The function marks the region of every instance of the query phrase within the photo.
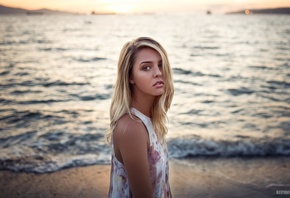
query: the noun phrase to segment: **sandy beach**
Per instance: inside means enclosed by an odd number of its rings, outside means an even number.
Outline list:
[[[290,168],[290,158],[284,157],[277,157],[273,158],[195,158],[188,160],[170,160],[170,179],[172,191],[174,197],[244,197],[250,198],[271,197],[286,197],[290,196],[290,180],[289,170]],[[110,165],[95,165],[91,166],[65,169],[57,172],[44,174],[24,173],[19,173],[8,171],[0,171],[0,197],[18,198],[25,197],[106,197],[109,187]]]

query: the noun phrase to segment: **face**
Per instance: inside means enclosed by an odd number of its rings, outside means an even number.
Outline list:
[[[150,48],[144,48],[139,51],[136,56],[132,71],[132,74],[130,78],[130,82],[133,88],[133,93],[134,95],[139,94],[144,97],[149,96],[159,96],[163,94],[164,92],[164,84],[162,72],[162,61],[161,57],[158,52]]]

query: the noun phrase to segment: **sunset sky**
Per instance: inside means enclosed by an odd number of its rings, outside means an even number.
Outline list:
[[[200,1],[190,0],[48,0],[0,0],[0,4],[7,6],[23,8],[28,9],[36,9],[45,8],[76,12],[81,13],[89,13],[93,10],[97,12],[105,12],[128,13],[157,12],[165,13],[172,12],[182,13],[189,12],[203,12],[209,9],[213,12],[219,13],[223,13],[229,11],[234,11],[242,9],[261,8],[290,7],[290,0],[204,0]]]

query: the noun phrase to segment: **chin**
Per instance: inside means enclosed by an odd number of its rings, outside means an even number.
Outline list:
[[[164,94],[164,91],[161,91],[155,94],[153,95],[156,96],[160,96]]]

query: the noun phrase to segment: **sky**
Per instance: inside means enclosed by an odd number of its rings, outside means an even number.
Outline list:
[[[45,8],[66,11],[89,14],[93,11],[98,12],[130,13],[184,13],[205,12],[205,10],[210,10],[214,13],[222,13],[230,11],[235,11],[245,9],[265,8],[286,7],[290,7],[290,0],[198,0],[129,0],[47,0],[0,0],[0,4],[7,6],[29,9],[38,9]]]

